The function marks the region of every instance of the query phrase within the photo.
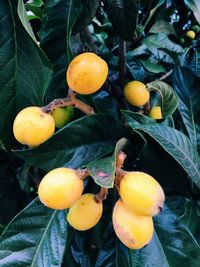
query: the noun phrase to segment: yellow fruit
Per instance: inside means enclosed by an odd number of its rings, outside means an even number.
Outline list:
[[[128,83],[127,83],[124,89],[124,95],[126,99],[130,104],[135,106],[137,107],[145,105],[149,100],[150,96],[150,94],[148,90],[146,89],[146,85],[139,81],[132,81]]]
[[[153,216],[157,214],[162,208],[164,203],[165,196],[162,188],[158,182],[154,178],[147,174],[142,172],[127,172],[122,180],[120,184],[120,195],[124,203],[131,211],[140,215],[147,216]]]
[[[191,30],[186,32],[186,36],[192,40],[195,39],[196,34],[195,33],[195,32]]]
[[[108,67],[106,62],[94,53],[87,52],[79,55],[74,58],[69,65],[66,76],[67,82],[69,87],[74,91],[80,94],[91,94],[99,90],[105,81],[107,77],[108,73]]]
[[[70,207],[80,198],[83,191],[83,180],[81,180],[79,176],[76,174],[75,170],[63,167],[64,168],[57,168],[53,170],[46,174],[39,184],[38,193],[40,199],[43,204],[50,208],[60,210],[65,209]]]
[[[162,115],[161,108],[160,106],[155,106],[151,108],[148,114],[148,116],[154,119],[162,119]]]
[[[74,114],[74,110],[73,107],[59,107],[50,114],[53,116],[55,123],[55,124],[57,128],[61,128],[65,125],[72,120]]]
[[[70,225],[77,230],[78,230],[82,231],[87,230],[93,227],[97,224],[101,217],[103,209],[103,205],[101,201],[101,203],[97,203],[95,200],[95,195],[91,194],[85,194],[81,196],[81,197],[77,202],[73,204],[69,210],[67,217],[67,219]]]
[[[20,111],[17,115],[14,121],[13,127],[13,131],[14,135],[18,142],[22,144],[29,145],[27,146],[33,147],[37,146],[41,144],[51,137],[54,133],[55,129],[55,123],[53,118],[50,114],[43,112],[41,108],[39,107],[31,106],[33,107],[28,107]]]
[[[115,205],[114,207],[112,219],[115,232],[117,236],[124,245],[131,249],[139,249],[143,247],[149,243],[152,238],[153,234],[153,230],[154,230],[152,217],[146,216],[140,216],[136,214],[131,212],[123,203],[121,200],[118,200]]]

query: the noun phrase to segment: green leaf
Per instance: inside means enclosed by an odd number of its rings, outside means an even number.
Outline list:
[[[156,141],[179,163],[188,174],[191,178],[194,183],[200,188],[200,171],[199,173],[200,165],[200,158],[198,152],[188,138],[184,134],[173,128],[166,126],[157,124],[147,125],[141,125],[135,124],[135,121],[130,112],[123,111],[123,114],[128,121],[128,124],[135,130],[139,130],[146,133],[152,137]]]
[[[34,165],[35,165],[46,170],[52,170],[53,168],[60,167],[64,165],[69,167],[76,168],[84,166],[92,161],[113,151],[116,142],[122,137],[127,135],[127,128],[115,120],[112,116],[104,114],[94,114],[79,119],[68,124],[60,130],[55,133],[49,140],[41,145],[37,148],[18,151],[15,151],[15,154]]]
[[[194,75],[190,70],[185,67],[180,68],[179,64],[175,69],[173,75],[173,85],[181,101],[179,106],[179,110],[190,139],[193,144],[199,149],[200,149],[200,99],[199,88],[200,78],[195,76]]]
[[[82,6],[82,10],[75,23],[73,27],[73,32],[78,32],[82,30],[83,30],[84,27],[90,23],[90,22],[94,17],[99,6],[100,0],[79,0]]]
[[[95,182],[96,183],[102,187],[111,188],[112,188],[114,184],[115,172],[115,161],[113,156],[109,156],[109,157],[100,158],[93,162],[88,165],[87,166],[90,176],[92,176]]]
[[[172,34],[176,36],[176,33],[173,26],[169,22],[162,20],[157,20],[154,25],[150,28],[149,32],[152,33],[159,33]]]
[[[25,5],[27,9],[31,11],[37,18],[42,19],[43,15],[43,9],[40,7],[28,4]]]
[[[187,266],[198,267],[200,259],[200,248],[190,231],[185,223],[185,221],[180,218],[185,212],[185,204],[187,201],[187,199],[180,197],[168,197],[165,204],[163,212],[159,214],[154,218],[155,228],[157,234],[162,247],[170,266]]]
[[[162,105],[162,111],[163,117],[171,116],[175,111],[177,108],[179,104],[179,99],[172,87],[170,86],[166,83],[162,81],[154,81],[152,82],[147,84],[147,87],[151,90],[159,91],[160,95],[161,95]]]
[[[142,44],[144,44],[149,51],[155,56],[153,57],[160,61],[173,64],[176,59],[178,59],[178,54],[180,54],[184,52],[183,48],[179,45],[173,42],[169,39],[167,34],[163,33],[158,33],[160,34],[153,34],[147,37],[142,40]],[[173,52],[173,57],[172,55]]]
[[[55,98],[61,97],[65,97],[67,95],[66,78],[66,73],[67,67],[69,63],[73,57],[71,49],[71,37],[72,29],[82,9],[82,7],[79,0],[72,0],[68,1],[64,0],[57,1],[53,0],[50,0],[45,3],[45,6],[40,34],[41,42],[41,46],[49,58],[53,66],[53,78],[49,87],[47,96],[48,102]]]
[[[65,245],[67,234],[66,211],[58,211],[47,208],[37,199],[36,199],[31,203],[12,220],[6,228],[0,238],[0,265],[6,267],[15,266],[16,264],[19,266],[28,266],[32,267],[37,266],[61,266],[63,254],[64,254]]]
[[[18,14],[21,21],[24,27],[33,40],[37,43],[37,41],[34,34],[31,26],[28,20],[27,15],[26,9],[24,4],[23,0],[19,0],[18,3]]]
[[[95,182],[102,187],[111,188],[113,189],[116,170],[116,165],[117,157],[119,152],[124,150],[128,143],[128,139],[122,138],[117,142],[114,153],[112,156],[110,156],[98,159],[92,162],[88,165],[87,166],[90,176],[92,176]]]
[[[196,19],[199,24],[200,24],[200,9],[199,0],[184,0],[184,1],[188,8],[192,10]]]
[[[12,133],[12,129],[13,121],[16,115],[22,108],[33,105],[40,106],[43,104],[43,99],[51,77],[51,68],[49,62],[35,42],[30,37],[22,25],[17,14],[17,1],[11,0],[2,2],[1,6],[0,15],[0,38],[1,42],[0,57],[0,138],[6,147],[10,148],[14,142],[14,139]]]
[[[104,1],[105,6],[105,10],[107,13],[108,17],[113,25],[115,30],[121,39],[126,40],[130,40],[133,36],[135,31],[137,18],[138,10],[138,8],[137,1],[133,0],[108,0]]]
[[[153,73],[155,73],[158,74],[156,73],[166,72],[165,68],[161,65],[154,63],[149,60],[140,60],[141,63],[142,61],[143,66],[149,71]]]

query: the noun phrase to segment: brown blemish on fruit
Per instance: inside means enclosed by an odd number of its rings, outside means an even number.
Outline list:
[[[120,240],[123,240],[125,244],[126,243],[131,244],[131,246],[134,246],[136,243],[136,241],[130,236],[128,232],[124,230],[124,228],[117,223],[114,217],[113,222],[114,228],[118,236],[119,233]]]

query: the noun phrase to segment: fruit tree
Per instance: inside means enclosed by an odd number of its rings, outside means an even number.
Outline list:
[[[168,267],[200,267],[200,56],[200,0],[117,0],[0,0],[0,267]]]

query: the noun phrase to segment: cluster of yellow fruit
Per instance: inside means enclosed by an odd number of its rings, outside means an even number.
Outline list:
[[[162,209],[165,197],[162,188],[156,180],[148,174],[141,172],[125,172],[125,175],[120,183],[119,192],[121,199],[118,200],[114,206],[112,219],[115,232],[121,242],[131,249],[140,249],[149,243],[153,235],[153,229],[154,231],[152,216],[155,215]],[[95,195],[91,194],[82,194],[83,190],[83,181],[75,170],[67,168],[58,168],[49,172],[42,180],[38,189],[39,198],[43,204],[50,208],[60,210],[69,208],[67,219],[70,225],[74,228],[81,231],[90,229],[97,224],[101,217],[103,210],[103,204],[95,199]]]
[[[136,107],[144,106],[148,102],[150,98],[150,94],[145,84],[139,81],[131,81],[126,84],[124,88],[124,95],[127,101],[132,105]],[[162,119],[162,115],[161,108],[160,106],[154,106],[149,110],[148,115],[148,116],[154,119]]]
[[[67,219],[70,224],[77,230],[87,230],[91,228],[96,225],[101,217],[103,209],[103,205],[102,202],[96,202],[94,194],[84,194],[82,195],[84,187],[83,179],[81,177],[75,170],[68,168],[62,167],[64,168],[57,168],[51,171],[42,179],[38,189],[38,194],[40,199],[43,204],[50,208],[54,209],[61,210],[69,208]]]
[[[16,117],[14,121],[13,128],[13,132],[15,137],[17,141],[30,147],[35,147],[43,143],[53,135],[55,131],[55,127],[61,128],[69,122],[74,116],[74,112],[72,107],[59,107],[50,113],[52,114],[47,113],[40,107],[33,106],[24,109],[19,112]],[[88,53],[90,52],[81,54],[73,59],[69,65],[67,70],[66,75],[67,82],[69,86],[74,92],[82,94],[90,94],[95,92],[101,88],[107,77],[108,73],[108,67],[106,62],[94,53]]]

